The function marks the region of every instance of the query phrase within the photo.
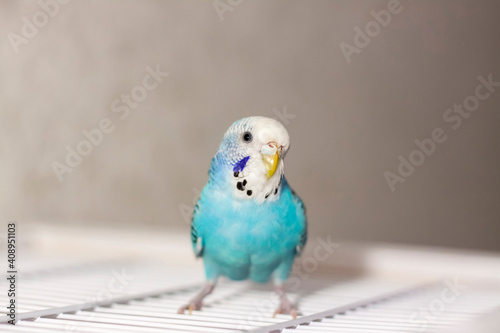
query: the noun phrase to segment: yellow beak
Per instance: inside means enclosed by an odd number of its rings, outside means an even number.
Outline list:
[[[265,168],[266,168],[266,175],[269,180],[274,174],[277,168],[279,160],[279,156],[277,146],[278,145],[274,142],[269,142],[269,143],[263,146],[261,150],[261,154]]]

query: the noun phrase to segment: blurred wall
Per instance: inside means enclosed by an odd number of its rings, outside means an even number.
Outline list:
[[[2,1],[0,12],[0,142],[0,200],[2,219],[64,223],[109,224],[120,228],[131,225],[184,228],[193,199],[206,182],[209,163],[225,130],[234,121],[249,114],[276,117],[284,121],[293,142],[286,161],[287,178],[307,204],[312,237],[330,234],[335,239],[386,241],[500,250],[500,158],[499,154],[500,86],[479,87],[478,76],[500,83],[500,3],[496,1],[302,1],[71,1],[57,6],[53,0],[32,1]],[[66,161],[68,150],[79,150],[88,156],[70,158],[71,168]],[[416,140],[425,140],[428,156],[417,152]],[[471,111],[446,111],[466,101]],[[83,144],[85,130],[92,134],[95,145]],[[399,158],[420,165],[403,167]],[[434,147],[428,140],[437,127]],[[60,172],[61,182],[54,170],[55,164]],[[474,98],[477,88],[482,99]]]

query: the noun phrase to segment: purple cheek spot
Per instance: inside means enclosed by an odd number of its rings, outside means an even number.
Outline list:
[[[236,163],[233,169],[233,172],[242,172],[246,165],[248,160],[249,160],[250,156],[246,156],[248,157],[245,157]]]

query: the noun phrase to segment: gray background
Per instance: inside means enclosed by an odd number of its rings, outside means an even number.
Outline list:
[[[0,13],[0,142],[0,202],[2,219],[111,226],[118,228],[137,226],[167,230],[187,227],[182,211],[187,210],[207,179],[208,166],[225,130],[234,121],[248,115],[276,116],[276,110],[296,116],[285,123],[293,144],[286,161],[286,176],[307,205],[312,237],[329,234],[336,240],[381,241],[500,250],[499,153],[500,87],[455,131],[443,119],[443,112],[475,92],[479,74],[500,81],[499,1],[403,1],[399,13],[348,63],[341,50],[341,42],[353,44],[355,26],[363,29],[373,18],[369,11],[387,9],[387,1],[243,1],[219,17],[211,1],[73,1],[61,6],[55,16],[15,52],[9,40],[9,33],[21,34],[24,16],[29,20],[42,8],[34,1],[2,1]],[[81,130],[96,128],[102,118],[110,118],[116,128],[60,183],[51,165],[55,161],[64,163],[67,145],[74,148],[83,137]],[[449,137],[392,193],[384,178],[384,171],[397,172],[399,154],[407,158],[416,147],[413,140],[429,138],[433,129],[441,127]],[[158,66],[170,75],[122,121],[109,105],[116,99],[141,83],[148,67]]]

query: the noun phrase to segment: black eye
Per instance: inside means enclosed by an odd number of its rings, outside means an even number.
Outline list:
[[[250,143],[252,141],[253,137],[251,133],[249,132],[245,132],[243,135],[243,141],[248,142],[246,143]]]

